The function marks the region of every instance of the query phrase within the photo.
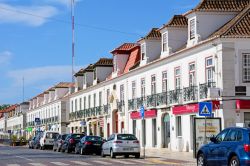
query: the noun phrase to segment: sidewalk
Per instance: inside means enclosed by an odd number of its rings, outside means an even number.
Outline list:
[[[175,163],[177,162],[182,163],[189,163],[191,165],[196,165],[196,160],[197,159],[193,158],[193,153],[191,152],[184,152],[170,151],[169,149],[163,148],[146,148],[145,151],[146,158],[151,159],[153,159],[163,161],[169,161]],[[141,150],[141,155],[143,158],[143,147]]]

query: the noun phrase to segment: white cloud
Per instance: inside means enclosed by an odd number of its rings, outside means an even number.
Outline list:
[[[9,63],[12,57],[12,53],[9,51],[3,51],[5,52],[1,52],[0,55],[0,65],[6,64],[10,64]]]
[[[46,19],[52,17],[58,13],[58,9],[52,6],[12,6],[7,4],[1,3],[0,4],[0,11],[1,9],[0,16],[0,23],[24,23],[31,26],[39,26],[43,24],[48,20]]]
[[[7,76],[13,79],[13,86],[22,86],[22,78],[24,77],[25,86],[41,86],[50,82],[56,82],[71,81],[71,66],[46,66],[42,67],[33,68],[18,70],[14,70],[7,73]],[[79,67],[75,67],[78,69],[79,69]]]

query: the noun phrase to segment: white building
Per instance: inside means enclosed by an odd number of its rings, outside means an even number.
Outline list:
[[[92,71],[88,72],[90,84],[86,85],[86,75],[76,79],[80,87],[74,94],[70,95],[70,124],[71,132],[81,131],[101,135],[107,137],[114,132],[134,133],[146,147],[162,147],[174,150],[193,151],[193,120],[198,114],[198,102],[210,100],[213,104],[213,116],[222,118],[222,128],[234,126],[238,123],[250,123],[250,117],[250,38],[249,22],[250,9],[249,0],[204,0],[192,10],[184,14],[174,16],[169,22],[159,29],[154,28],[143,38],[136,43],[126,43],[113,50],[113,66],[96,68],[95,64]],[[139,109],[143,105],[145,109],[145,120],[141,120]]]
[[[48,130],[52,131],[56,131],[60,133],[66,133],[66,127],[68,120],[68,112],[69,108],[68,100],[67,96],[71,93],[72,93],[74,88],[74,84],[72,83],[62,82],[58,84],[39,95],[35,97],[29,101],[29,109],[27,112],[27,127],[31,127],[32,131],[28,134],[29,136],[34,134],[36,132]],[[36,119],[40,120],[40,122],[35,122]]]

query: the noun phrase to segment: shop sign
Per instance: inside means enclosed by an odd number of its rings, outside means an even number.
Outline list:
[[[173,112],[174,116],[175,115],[187,114],[198,113],[199,109],[199,107],[198,103],[194,104],[189,104],[180,106],[176,106],[172,108]],[[214,100],[212,101],[210,102],[212,102],[212,106],[213,110],[218,109],[220,109],[220,101]]]
[[[153,110],[145,110],[144,115],[145,118],[152,118],[157,116],[157,110],[155,109],[151,109]],[[131,112],[130,114],[130,118],[133,119],[141,119],[141,115],[140,112]]]
[[[236,109],[250,109],[250,100],[236,100]]]
[[[195,158],[198,150],[204,143],[209,142],[211,137],[217,135],[221,130],[221,118],[199,118],[195,117],[194,120],[194,130],[193,128],[194,134],[194,142],[193,140],[194,146],[193,144],[194,150],[194,156]]]
[[[81,121],[80,124],[80,126],[86,126],[86,121]]]

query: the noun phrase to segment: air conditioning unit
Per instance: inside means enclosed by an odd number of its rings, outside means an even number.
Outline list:
[[[246,96],[247,94],[247,90],[246,86],[235,86],[235,95],[238,96]]]
[[[223,91],[219,88],[211,87],[212,88],[208,88],[208,98],[219,98],[221,96],[222,92]]]

